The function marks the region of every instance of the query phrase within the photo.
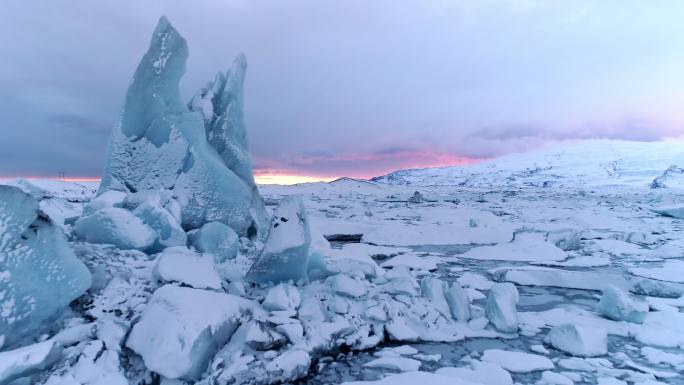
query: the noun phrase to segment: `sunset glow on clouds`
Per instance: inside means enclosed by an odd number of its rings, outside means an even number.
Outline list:
[[[117,122],[127,86],[159,16],[165,14],[189,42],[190,57],[181,90],[186,100],[218,71],[228,67],[237,53],[245,52],[248,62],[245,96],[245,119],[257,176],[279,175],[328,179],[342,176],[371,177],[398,169],[463,164],[514,152],[527,151],[563,141],[590,138],[652,140],[684,135],[684,22],[684,1],[637,2],[580,0],[571,2],[539,0],[428,1],[315,1],[281,2],[237,1],[136,1],[98,2],[75,0],[67,8],[58,2],[31,3],[10,0],[0,2],[0,40],[5,60],[0,61],[0,114],[0,176],[20,175],[97,177],[101,173],[109,132]]]

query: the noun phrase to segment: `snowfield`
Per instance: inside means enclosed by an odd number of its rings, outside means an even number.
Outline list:
[[[255,186],[242,113],[242,87],[247,61],[239,55],[230,71],[219,74],[184,105],[178,89],[188,52],[184,38],[162,17],[129,89],[120,123],[113,132],[102,185],[16,179],[0,185],[0,385],[159,385],[296,384],[459,385],[684,384],[684,190],[680,190],[684,155],[682,140],[647,143],[596,140],[500,158],[472,166],[400,171],[366,182],[347,178],[328,183]]]

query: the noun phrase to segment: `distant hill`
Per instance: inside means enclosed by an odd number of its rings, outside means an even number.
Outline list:
[[[645,187],[652,186],[655,179],[663,176],[665,172],[673,167],[684,167],[684,139],[653,142],[639,142],[615,140],[586,140],[530,152],[511,154],[480,163],[468,165],[395,171],[383,176],[372,178],[374,182],[396,185],[407,185],[424,186],[439,185],[444,186],[451,185],[469,187],[490,187],[507,186],[511,187],[590,186],[625,185]]]

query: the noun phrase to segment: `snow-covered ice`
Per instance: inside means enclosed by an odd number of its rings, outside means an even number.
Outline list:
[[[550,330],[545,339],[545,343],[555,348],[563,351],[574,356],[587,357],[591,357],[603,355],[607,354],[607,334],[605,330],[598,328],[567,323],[556,326]]]
[[[517,351],[512,351],[496,349],[492,349],[488,350],[485,350],[481,359],[486,362],[494,363],[511,372],[520,373],[553,369],[555,366],[551,360],[545,356]]]
[[[251,301],[231,295],[202,290],[165,285],[155,291],[144,311],[140,320],[132,329],[126,341],[126,346],[142,356],[146,366],[152,370],[170,379],[180,378],[190,380],[198,379],[215,353],[227,342],[240,324],[242,319],[258,309],[258,305]]]

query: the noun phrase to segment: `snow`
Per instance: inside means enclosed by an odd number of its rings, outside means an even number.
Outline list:
[[[38,201],[18,188],[0,185],[0,346],[10,344],[24,336],[39,332],[45,327],[67,307],[71,301],[83,294],[91,286],[91,275],[87,268],[76,256],[67,243],[61,230],[50,221],[38,208]]]
[[[133,214],[141,219],[143,223],[149,226],[156,234],[156,242],[152,250],[159,251],[167,247],[178,246],[185,246],[187,242],[187,237],[185,232],[181,227],[177,219],[167,208],[163,207],[159,201],[150,200],[137,205],[133,211]]]
[[[248,300],[232,295],[169,285],[165,285],[155,291],[145,309],[139,322],[134,325],[125,345],[140,355],[148,368],[170,379],[197,380],[219,347],[226,343],[237,328],[245,315],[258,309],[258,305]]]
[[[268,216],[258,191],[252,180],[245,178],[247,169],[251,177],[251,160],[246,149],[246,141],[242,116],[242,83],[245,67],[244,58],[239,58],[235,69],[229,73],[230,85],[220,91],[222,103],[214,105],[214,117],[204,117],[188,108],[180,99],[179,83],[184,72],[188,53],[187,43],[163,16],[155,29],[148,50],[140,62],[127,92],[121,119],[111,134],[106,163],[98,195],[110,190],[128,192],[167,190],[177,198],[181,211],[181,223],[184,229],[198,228],[207,222],[218,221],[230,226],[241,236],[266,237]]]
[[[464,258],[484,260],[526,261],[560,261],[568,258],[567,253],[550,243],[546,242],[544,233],[520,232],[515,234],[514,238],[511,242],[498,244],[493,246],[485,246],[474,248],[458,256]]]
[[[498,365],[494,363],[473,360],[468,367],[460,367],[456,368],[452,367],[444,367],[437,370],[435,374],[473,382],[485,385],[513,385],[513,380],[509,372]]]
[[[184,247],[177,246],[165,249],[159,256],[155,268],[155,274],[162,280],[168,282],[178,282],[199,289],[221,289],[221,279],[214,266],[214,262],[212,256],[198,254]]]
[[[603,355],[607,354],[607,334],[605,330],[599,328],[582,326],[575,324],[568,323],[556,326],[550,330],[545,339],[545,343],[555,348],[575,356],[584,357],[591,357]]]
[[[606,317],[618,321],[624,321],[638,323],[642,323],[645,319],[649,310],[649,306],[647,302],[641,299],[634,298],[620,288],[613,286],[608,286],[604,289],[600,300],[597,306],[597,310]]]
[[[511,351],[496,349],[490,349],[484,351],[481,359],[482,361],[494,363],[500,366],[504,369],[516,373],[524,373],[552,369],[555,367],[552,361],[546,357],[539,355],[516,351]]]
[[[348,276],[344,274],[337,274],[329,278],[330,283],[333,291],[337,294],[347,297],[355,298],[360,297],[366,294],[366,289],[363,283]]]
[[[89,215],[81,217],[76,223],[74,229],[75,233],[84,241],[92,243],[110,244],[122,249],[129,249],[146,250],[152,247],[157,239],[155,231],[130,211],[125,209],[112,207],[113,208],[103,208]]]
[[[492,286],[487,297],[485,312],[488,319],[496,329],[506,333],[514,333],[518,331],[518,326],[517,305],[519,298],[519,294],[515,285],[508,283],[498,283]]]
[[[298,281],[308,281],[308,273],[309,250],[311,238],[307,214],[301,199],[294,197],[283,199],[273,215],[269,235],[261,254],[251,267],[246,277],[247,280],[256,283],[272,282],[276,283],[289,280]]]
[[[410,372],[388,376],[382,379],[375,381],[368,381],[346,382],[342,383],[342,385],[412,385],[419,384],[442,385],[478,385],[478,383],[451,377],[434,374],[426,372],[414,371],[416,372]]]
[[[285,283],[281,283],[269,289],[262,304],[265,309],[278,311],[289,310],[296,310],[299,306],[301,302],[301,297],[297,288],[292,285]]]
[[[233,229],[220,222],[208,222],[202,226],[199,230],[190,235],[190,242],[199,252],[206,253],[213,255],[214,259],[217,263],[221,263],[227,260],[233,259],[237,256],[239,244],[239,238]]]
[[[422,364],[420,361],[413,359],[404,357],[400,357],[384,356],[386,357],[381,357],[368,362],[363,366],[371,368],[382,368],[402,372],[411,372],[419,370]]]

